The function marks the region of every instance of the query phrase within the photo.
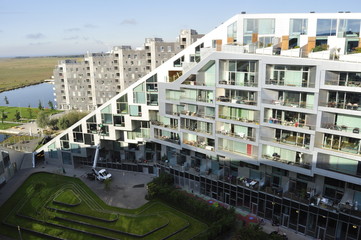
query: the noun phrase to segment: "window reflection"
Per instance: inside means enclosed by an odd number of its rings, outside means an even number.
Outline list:
[[[358,37],[360,32],[360,24],[361,20],[359,19],[340,19],[340,21],[338,31],[338,37]]]
[[[317,31],[316,36],[335,36],[336,34],[336,26],[337,20],[335,19],[318,19],[317,22]]]

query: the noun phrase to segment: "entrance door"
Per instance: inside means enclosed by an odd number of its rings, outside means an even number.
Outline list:
[[[289,215],[287,214],[283,214],[282,217],[282,225],[286,227],[288,227],[289,221]]]
[[[319,227],[318,226],[317,237],[317,238],[323,240],[325,237],[325,228]]]
[[[225,193],[224,196],[224,201],[226,204],[230,204],[230,194],[229,193]]]
[[[251,211],[253,215],[254,214],[257,215],[258,209],[258,204],[254,203],[252,203],[251,207]]]

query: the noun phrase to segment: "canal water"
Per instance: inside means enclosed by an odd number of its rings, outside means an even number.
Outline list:
[[[0,134],[0,143],[7,139],[9,136],[5,134]]]
[[[53,98],[55,98],[53,89],[54,85],[49,83],[43,83],[39,84],[26,87],[0,93],[0,106],[28,107],[28,106],[32,107],[37,108],[39,104],[39,100],[41,102],[42,106],[46,108],[49,107],[48,102],[51,101],[56,109],[56,103]],[[6,105],[5,100],[5,95],[7,98],[9,103],[10,104]]]

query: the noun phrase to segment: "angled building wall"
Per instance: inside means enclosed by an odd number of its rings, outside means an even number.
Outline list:
[[[310,236],[323,239],[356,239],[360,238],[361,208],[361,131],[361,75],[360,54],[356,53],[360,35],[361,15],[352,13],[320,14],[241,14],[234,16],[111,99],[40,149],[48,161],[61,165],[92,165],[96,145],[101,144],[98,166],[158,174],[159,170],[173,174],[177,185],[236,207],[246,208],[251,212],[267,219],[278,221],[281,225]]]

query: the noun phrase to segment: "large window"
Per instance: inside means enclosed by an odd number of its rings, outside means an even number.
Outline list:
[[[335,19],[318,19],[317,22],[317,31],[316,36],[335,36],[336,34],[336,28],[337,20]]]
[[[275,19],[244,19],[244,30],[243,28],[244,35],[243,44],[247,44],[251,43],[252,39],[252,34],[256,33],[260,35],[267,35],[274,34],[275,32]]]
[[[340,19],[338,30],[338,37],[359,37],[360,29],[360,24],[361,20],[359,19]]]
[[[305,35],[307,34],[308,20],[309,19],[290,19],[290,31],[289,35],[294,35],[292,36],[299,35]]]
[[[232,42],[236,42],[237,40],[237,22],[235,22],[233,23],[227,27],[227,38],[230,40],[232,40]]]

